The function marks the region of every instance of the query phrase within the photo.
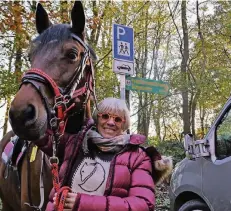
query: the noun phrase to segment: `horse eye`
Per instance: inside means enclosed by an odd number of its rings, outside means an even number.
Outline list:
[[[73,52],[69,52],[67,55],[68,58],[72,60],[75,60],[77,57],[77,53]]]
[[[66,57],[71,60],[76,60],[78,55],[78,50],[76,48],[72,48],[68,50],[66,54]]]

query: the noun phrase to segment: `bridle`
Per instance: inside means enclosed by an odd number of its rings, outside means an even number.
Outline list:
[[[39,69],[31,69],[25,73],[22,79],[20,88],[24,84],[29,83],[36,89],[42,99],[46,109],[50,123],[51,130],[58,129],[58,133],[63,134],[65,127],[63,127],[63,122],[66,118],[66,114],[74,107],[73,100],[74,99],[80,96],[86,96],[87,101],[90,93],[95,97],[94,82],[94,71],[90,55],[90,51],[87,45],[75,34],[71,34],[72,38],[82,45],[84,51],[81,57],[81,60],[73,75],[71,80],[68,85],[64,89],[60,88],[52,78],[47,74],[43,71]],[[54,105],[51,109],[48,101],[41,88],[36,82],[42,83],[48,86],[52,92],[54,96]],[[85,69],[86,71],[86,80],[85,85],[80,88],[76,89],[78,85],[83,79]],[[90,63],[90,68],[86,68],[87,61],[91,62]]]
[[[56,156],[56,146],[64,132],[68,117],[68,113],[75,107],[74,99],[84,96],[85,100],[83,103],[83,108],[91,94],[96,102],[94,82],[94,70],[91,57],[90,56],[90,51],[87,45],[76,35],[72,33],[71,37],[80,44],[81,44],[84,49],[84,51],[81,56],[81,60],[72,78],[67,87],[61,89],[51,77],[43,71],[39,69],[34,68],[27,71],[22,78],[21,86],[20,87],[24,84],[28,83],[32,85],[36,89],[40,96],[43,101],[46,110],[48,115],[49,125],[52,132],[53,138],[53,155],[50,159],[51,162],[57,161],[58,163],[58,159]],[[39,82],[49,87],[52,92],[54,96],[54,105],[51,109],[47,99],[38,83],[35,82]],[[81,81],[84,80],[84,76],[85,74],[86,80],[83,86],[77,89],[78,86]],[[91,63],[90,64],[90,68],[86,68],[87,62]]]
[[[85,98],[82,106],[82,110],[85,106],[91,94],[94,98],[95,104],[97,106],[96,99],[94,81],[94,69],[90,55],[90,51],[87,45],[75,34],[71,34],[71,37],[84,47],[84,51],[81,55],[81,60],[71,80],[65,89],[61,89],[51,77],[43,71],[39,69],[34,68],[29,70],[23,75],[22,80],[20,87],[24,84],[31,84],[36,90],[39,94],[44,104],[48,117],[50,129],[49,130],[50,136],[48,137],[52,139],[53,150],[53,154],[50,158],[50,162],[52,170],[53,185],[57,193],[60,189],[60,186],[58,176],[58,168],[59,160],[57,156],[56,157],[57,146],[61,137],[63,136],[70,111],[76,106],[74,99],[84,96]],[[51,107],[43,91],[37,82],[39,82],[49,87],[53,94],[54,98],[54,105],[55,106]],[[38,210],[41,210],[44,200],[41,200],[39,207],[33,206],[31,202],[26,204]],[[78,88],[78,86],[85,78],[86,80],[82,87]],[[87,62],[91,63],[90,64],[90,68],[86,68]]]

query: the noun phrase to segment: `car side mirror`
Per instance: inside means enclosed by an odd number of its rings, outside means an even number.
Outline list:
[[[184,138],[184,148],[186,153],[186,157],[189,157],[187,158],[192,159],[193,157],[193,149],[192,149],[194,141],[193,139],[193,135],[191,134],[186,134]]]
[[[194,159],[203,156],[205,157],[210,156],[209,145],[209,143],[207,139],[195,140],[192,134],[186,134],[184,140],[184,148],[186,153],[186,157],[189,159]]]
[[[189,150],[189,146],[192,144],[193,140],[193,135],[191,134],[186,134],[184,138],[184,147],[185,151],[188,151]]]

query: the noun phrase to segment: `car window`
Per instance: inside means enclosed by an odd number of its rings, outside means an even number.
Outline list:
[[[216,130],[216,145],[215,143],[216,149],[216,155],[218,159],[223,159],[227,157],[231,156],[231,109],[229,109],[223,117],[218,126]]]

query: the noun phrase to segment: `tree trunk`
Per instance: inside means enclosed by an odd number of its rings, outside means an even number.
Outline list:
[[[15,24],[16,28],[15,33],[15,46],[16,50],[15,67],[15,73],[14,71],[16,83],[20,83],[21,79],[22,71],[21,73],[22,63],[22,55],[23,37],[21,36],[22,22],[22,7],[21,2],[17,2],[17,1],[13,3],[16,4],[19,9],[20,7],[19,13],[18,11],[18,16],[19,17],[15,18]]]
[[[201,133],[200,137],[201,136],[200,138],[202,139],[203,137],[204,139],[205,131],[206,133],[204,123],[205,115],[206,113],[203,105],[201,106],[200,107],[200,111],[199,109],[200,113],[200,121]]]
[[[156,135],[159,141],[161,141],[161,127],[160,122],[161,106],[161,100],[159,97],[158,100],[156,107],[153,110],[153,115],[154,123],[156,131],[155,130],[156,134]]]
[[[149,133],[149,128],[151,116],[150,114],[151,110],[151,106],[147,104],[149,104],[149,98],[147,93],[140,93],[139,95],[140,97],[139,102],[140,114],[138,114],[138,127],[137,131],[142,134],[144,134],[147,138]],[[143,51],[141,57],[142,64],[141,69],[141,76],[142,78],[146,78],[147,76],[147,68],[148,48],[148,9],[147,7],[144,11],[145,18],[144,21],[144,25],[145,31],[143,37],[144,42],[144,46],[142,48]]]
[[[200,90],[198,90],[194,96],[192,100],[191,111],[191,116],[192,132],[193,136],[196,137],[195,124],[195,119],[196,107],[198,99],[200,95]]]
[[[182,1],[181,8],[182,16],[182,20],[183,38],[183,48],[182,55],[181,68],[182,78],[184,83],[182,86],[182,94],[183,120],[184,134],[190,133],[190,126],[189,109],[188,90],[188,84],[187,69],[187,65],[189,57],[189,50],[188,45],[189,40],[188,35],[188,30],[186,12],[186,7],[187,3],[186,1]]]
[[[201,47],[203,57],[200,61],[200,65],[202,69],[200,76],[200,82],[205,82],[204,77],[205,77],[207,62],[207,56],[205,50],[205,43],[203,34],[201,30],[201,22],[199,12],[199,4],[197,0],[196,5],[197,16],[198,30],[198,34],[202,44]],[[204,128],[204,123],[205,111],[203,105],[202,106],[202,110],[200,106],[200,112],[201,130],[201,137],[199,138],[203,138],[205,133]],[[198,99],[201,93],[201,89],[199,86],[197,90],[198,97]]]

